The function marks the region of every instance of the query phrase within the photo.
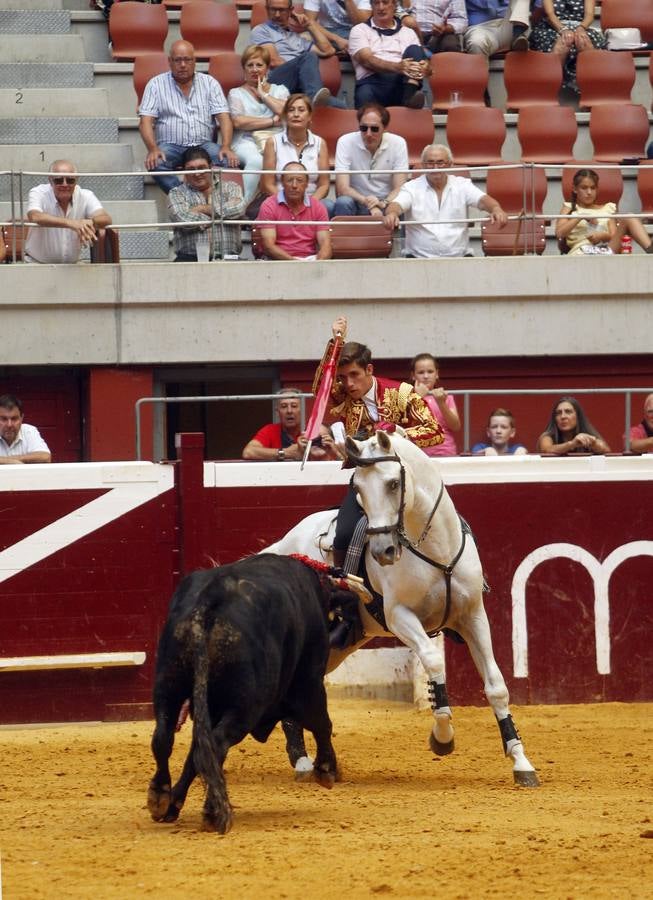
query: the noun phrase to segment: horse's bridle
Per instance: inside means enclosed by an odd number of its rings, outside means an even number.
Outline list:
[[[407,549],[423,561],[443,572],[445,579],[446,590],[445,607],[443,618],[436,631],[440,631],[445,625],[450,614],[451,598],[451,577],[457,563],[463,554],[466,542],[466,530],[461,524],[461,545],[456,555],[447,565],[432,559],[424,554],[418,549],[430,530],[434,516],[440,504],[444,491],[444,484],[442,480],[439,492],[419,538],[413,543],[407,535],[404,526],[405,494],[405,468],[401,459],[396,452],[392,455],[364,458],[347,450],[348,460],[357,467],[367,468],[381,462],[395,462],[399,464],[400,470],[400,483],[401,493],[397,521],[393,524],[366,528],[366,535],[387,534],[396,533],[399,544]]]

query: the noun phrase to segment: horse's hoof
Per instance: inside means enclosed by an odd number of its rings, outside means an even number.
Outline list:
[[[431,732],[429,739],[429,745],[432,752],[438,756],[446,756],[453,752],[454,748],[454,741],[453,737],[450,741],[443,743],[439,742]]]
[[[513,771],[514,779],[514,785],[522,787],[527,787],[531,788],[540,786],[540,782],[536,772],[535,771],[521,770],[519,771],[515,770]]]
[[[233,823],[233,815],[230,807],[210,815],[204,813],[202,823],[202,830],[208,832],[216,832],[223,835],[230,831]]]
[[[171,790],[171,785],[166,785],[161,788],[157,788],[151,785],[148,790],[147,803],[148,809],[154,821],[162,821],[166,814],[170,804]]]
[[[314,772],[313,761],[310,757],[305,756],[298,759],[294,768],[294,773],[295,781],[300,783],[312,781]]]
[[[314,776],[315,780],[320,786],[330,790],[334,786],[336,779],[336,773],[332,770],[323,771],[316,768],[314,771]]]
[[[170,803],[162,820],[166,823],[173,823],[177,821],[180,814],[181,808],[174,804],[175,803]]]

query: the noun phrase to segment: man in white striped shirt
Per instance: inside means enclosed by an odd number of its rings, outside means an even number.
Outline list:
[[[180,170],[182,157],[187,147],[198,146],[205,148],[215,166],[239,167],[239,159],[231,148],[233,127],[226,100],[219,82],[210,75],[195,72],[195,53],[193,45],[185,41],[177,41],[171,46],[169,58],[170,71],[154,77],[146,85],[139,111],[141,136],[148,151],[145,162],[146,168],[151,171]],[[176,175],[157,176],[160,187],[167,193],[181,183]],[[213,141],[215,124],[220,128],[221,146]]]

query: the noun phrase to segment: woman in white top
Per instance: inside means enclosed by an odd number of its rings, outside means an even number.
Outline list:
[[[242,53],[241,62],[245,76],[244,84],[229,91],[228,98],[229,109],[235,129],[232,146],[246,170],[243,177],[246,203],[250,201],[257,192],[263,160],[263,150],[268,137],[282,131],[281,115],[290,91],[283,85],[272,84],[267,81],[270,58],[268,50],[264,46],[251,45]]]
[[[269,138],[265,146],[263,157],[263,170],[272,170],[261,175],[261,188],[265,194],[273,195],[278,192],[280,181],[280,173],[288,162],[301,162],[307,170],[309,177],[308,194],[321,201],[331,216],[335,201],[325,199],[330,187],[328,151],[326,141],[309,130],[313,109],[311,101],[306,94],[292,94],[288,99],[283,110],[282,117],[285,127],[280,133]]]

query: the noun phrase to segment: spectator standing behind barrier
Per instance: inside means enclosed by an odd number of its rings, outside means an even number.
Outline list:
[[[535,50],[543,52],[552,52],[559,56],[563,64],[563,81],[566,86],[577,91],[576,74],[577,53],[597,49],[607,49],[607,39],[601,30],[591,26],[594,21],[596,12],[594,0],[542,0],[543,16],[533,28],[530,38],[530,46]]]
[[[507,221],[507,216],[497,201],[473,185],[472,180],[439,171],[454,164],[449,150],[445,145],[434,144],[424,148],[421,158],[421,168],[433,170],[404,184],[395,199],[388,205],[384,219],[387,228],[396,229],[403,213],[419,224],[407,224],[405,256],[414,258],[453,257],[472,256],[467,224],[445,224],[450,220],[468,218],[468,206],[475,206],[489,213],[490,221],[504,227]]]
[[[51,163],[48,183],[35,186],[29,192],[27,204],[27,220],[40,227],[28,229],[24,251],[25,262],[36,263],[77,263],[82,248],[97,241],[97,231],[112,224],[112,219],[93,192],[79,187],[76,167],[71,161],[62,159]]]
[[[182,159],[182,165],[186,173],[184,183],[172,189],[168,196],[168,208],[172,221],[196,223],[196,227],[174,229],[175,262],[197,261],[197,241],[204,239],[208,247],[209,259],[221,258],[225,256],[238,256],[242,250],[241,231],[240,226],[220,222],[221,217],[237,219],[244,215],[245,203],[241,186],[231,181],[222,181],[211,172],[211,160],[206,150],[200,146],[187,149]]]
[[[319,67],[319,57],[328,57],[334,55],[335,51],[324,30],[316,20],[294,11],[292,0],[267,0],[266,9],[269,19],[251,30],[250,43],[264,46],[270,53],[271,72],[269,76],[269,82],[285,85],[291,94],[298,92],[308,94],[314,106],[324,104],[339,107],[345,107],[341,101],[331,96],[330,91],[323,84]],[[308,37],[301,32],[308,32]]]
[[[617,209],[615,202],[598,203],[599,175],[593,169],[580,169],[574,175],[571,202],[563,205],[561,214],[574,217],[556,220],[556,236],[561,245],[561,249],[567,248],[569,255],[621,254],[622,248],[622,237],[628,233],[647,253],[653,253],[653,243],[640,219],[633,217],[607,218],[616,213]]]
[[[234,128],[233,148],[246,170],[243,176],[247,203],[257,194],[265,144],[268,138],[282,131],[282,113],[290,91],[283,85],[269,83],[268,76],[270,57],[268,50],[261,46],[251,45],[242,53],[241,62],[245,75],[244,84],[229,91],[228,102]]]
[[[524,455],[528,453],[526,447],[518,443],[510,443],[515,436],[516,432],[514,418],[510,410],[503,408],[496,408],[491,413],[488,419],[486,431],[488,442],[482,442],[475,444],[472,448],[472,454],[489,456],[502,455]]]
[[[461,424],[454,397],[446,392],[444,388],[438,384],[439,380],[439,367],[436,358],[428,353],[422,353],[415,356],[412,361],[410,379],[413,383],[415,392],[422,397],[432,414],[435,420],[439,423],[444,439],[441,444],[424,448],[424,452],[430,456],[455,456],[458,452],[453,432],[460,431]]]
[[[419,109],[423,107],[425,96],[422,90],[422,80],[431,72],[425,49],[421,46],[417,32],[402,24],[402,20],[396,18],[394,0],[371,0],[372,14],[370,19],[352,28],[349,39],[349,51],[354,65],[356,81],[355,94],[355,104],[357,108],[371,102],[377,102],[385,106],[398,105]]]
[[[271,221],[278,224],[261,224],[260,231],[264,254],[267,258],[277,260],[319,260],[330,259],[332,254],[327,212],[322,203],[307,195],[308,175],[304,166],[297,162],[290,162],[284,168],[281,179],[281,189],[276,196],[268,197],[261,206],[258,218],[261,222]]]
[[[322,28],[328,39],[339,53],[344,54],[348,53],[348,39],[352,27],[361,22],[366,21],[369,17],[371,8],[369,0],[304,0],[304,10],[309,21],[316,21]]]
[[[0,395],[0,465],[15,464],[51,463],[51,454],[49,448],[41,436],[37,428],[23,422],[23,407],[21,401],[12,394]]]
[[[529,47],[528,32],[530,21],[530,0],[465,0],[469,25],[464,37],[465,50],[470,53],[479,54],[489,57],[499,52],[516,51],[527,51]]]
[[[447,52],[459,52],[463,50],[463,35],[468,26],[468,19],[465,0],[414,0],[413,5],[415,19],[420,29],[424,46],[432,53]]]
[[[542,453],[550,453],[558,455],[564,455],[576,453],[601,454],[610,452],[609,446],[590,422],[578,401],[572,397],[563,397],[554,405],[548,425],[538,440],[538,450]]]
[[[231,147],[233,129],[227,103],[219,82],[209,74],[195,72],[196,60],[193,45],[185,41],[177,41],[171,45],[169,57],[170,71],[153,77],[146,85],[139,110],[140,120],[140,133],[147,150],[145,165],[148,170],[158,172],[180,169],[183,152],[190,146],[201,146],[208,152],[213,165],[238,167],[239,159]],[[157,182],[165,193],[180,184],[179,178],[173,175],[157,176]],[[221,146],[212,141],[216,124],[220,130]]]
[[[337,197],[332,215],[369,215],[381,217],[392,197],[407,179],[409,166],[407,144],[403,137],[386,131],[390,120],[390,114],[386,108],[376,103],[367,103],[357,111],[359,131],[342,135],[336,144],[335,164]]]
[[[644,403],[643,414],[643,418],[640,424],[633,426],[630,430],[630,449],[636,453],[653,453],[653,393],[647,396]]]
[[[276,461],[302,460],[307,441],[301,432],[301,408],[298,388],[285,388],[278,392],[277,411],[280,422],[267,424],[261,428],[247,444],[242,451],[242,457],[249,460]],[[331,430],[326,426],[322,426],[320,438],[313,441],[309,459],[316,461],[341,458],[335,444]]]
[[[314,105],[306,94],[292,94],[285,103],[282,114],[284,130],[267,140],[263,156],[263,168],[268,171],[261,177],[261,189],[263,194],[271,195],[276,194],[280,184],[279,172],[290,162],[300,162],[308,174],[308,184],[307,193],[323,204],[328,214],[332,212],[334,202],[326,198],[330,188],[328,149],[324,139],[309,130]]]

